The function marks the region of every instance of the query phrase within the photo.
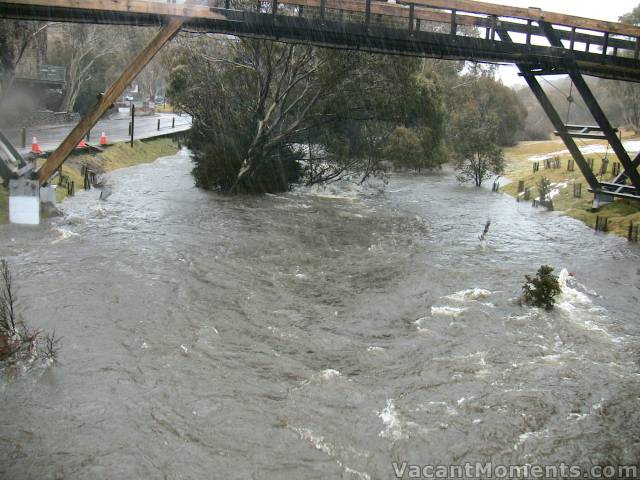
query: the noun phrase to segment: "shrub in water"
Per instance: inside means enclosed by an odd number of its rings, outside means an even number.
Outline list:
[[[554,268],[545,265],[540,267],[535,278],[525,274],[526,282],[523,286],[523,291],[522,302],[528,305],[543,308],[548,311],[553,310],[557,295],[561,293],[561,288],[557,276],[553,275]]]
[[[23,365],[24,368],[34,365],[34,361],[39,358],[43,360],[45,365],[55,362],[60,339],[55,337],[55,334],[43,336],[40,331],[28,328],[17,316],[16,309],[17,300],[14,289],[13,278],[8,263],[5,259],[0,259],[0,373],[4,371],[6,367]]]

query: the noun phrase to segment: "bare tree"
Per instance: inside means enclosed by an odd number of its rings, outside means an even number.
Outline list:
[[[420,74],[418,61],[378,56],[356,52],[337,52],[304,45],[292,45],[252,39],[233,40],[219,37],[202,37],[185,42],[177,48],[169,67],[170,73],[167,93],[173,105],[190,114],[195,121],[188,140],[195,162],[194,174],[197,186],[239,193],[255,193],[285,191],[293,184],[301,181],[308,184],[330,182],[346,175],[363,180],[379,170],[385,144],[398,124],[414,128],[441,117],[437,88]],[[433,145],[443,137],[435,131]]]
[[[48,334],[43,337],[40,330],[30,329],[23,322],[18,320],[16,309],[16,297],[14,289],[13,278],[8,262],[4,259],[0,259],[0,361],[16,362],[22,360],[32,360],[39,356],[54,362],[56,361],[60,340],[55,334]]]
[[[31,22],[8,20],[0,20],[0,103],[5,98],[13,83],[16,71],[26,52],[36,37],[47,29],[52,23]]]
[[[0,278],[2,282],[0,286],[0,335],[4,335],[11,337],[15,335],[17,322],[16,318],[15,303],[16,302],[13,290],[13,278],[7,261],[1,258],[0,263]]]
[[[640,88],[638,84],[627,82],[615,82],[615,86],[612,90],[614,96],[618,101],[620,105],[623,117],[625,123],[636,132],[640,132]]]
[[[270,42],[243,42],[249,54],[247,64],[238,64],[236,68],[247,68],[256,79],[257,93],[252,108],[256,124],[253,137],[232,191],[242,190],[251,184],[253,175],[260,166],[261,159],[277,148],[281,142],[304,131],[308,126],[308,112],[317,102],[322,92],[316,74],[322,63],[310,46],[289,45],[283,46]]]
[[[63,26],[63,32],[64,44],[60,46],[64,50],[63,55],[67,58],[66,85],[64,96],[60,108],[64,111],[72,111],[84,83],[91,79],[94,73],[94,66],[98,60],[109,55],[113,55],[121,49],[122,43],[118,38],[119,36],[101,26],[76,24],[68,24]]]

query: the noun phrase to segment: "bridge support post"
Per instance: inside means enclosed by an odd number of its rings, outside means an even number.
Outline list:
[[[594,199],[592,205],[592,212],[598,211],[601,206],[614,202],[615,198],[611,195],[603,193],[596,192],[594,195]]]
[[[38,170],[37,177],[40,185],[44,185],[55,171],[61,166],[80,141],[124,91],[127,85],[129,85],[165,44],[175,36],[187,18],[183,17],[171,17],[150,43],[133,59],[120,76],[107,90],[94,105],[47,160],[45,164]]]
[[[575,67],[572,61],[567,60],[564,67],[598,125],[597,127],[587,127],[592,130],[601,132],[601,138],[608,141],[625,169],[625,173],[617,178],[615,182],[622,181],[618,185],[599,181],[596,177],[574,140],[579,134],[571,130],[572,125],[566,125],[535,77],[544,73],[533,71],[524,64],[517,63],[519,70],[556,130],[556,134],[561,137],[589,185],[594,197],[592,209],[597,210],[602,204],[611,203],[616,196],[640,200],[640,175],[636,169],[640,162],[640,155],[632,162],[621,141],[617,136],[617,130],[613,128],[588,86],[581,74]],[[552,46],[559,48],[564,48],[563,43],[551,25],[544,22],[538,22]],[[501,40],[507,43],[513,43],[509,33],[501,29],[499,33]],[[623,185],[626,178],[631,180],[632,186]]]
[[[568,72],[571,80],[579,92],[592,116],[597,123],[600,130],[618,158],[624,169],[624,173],[616,178],[613,184],[600,182],[597,190],[592,188],[595,194],[594,205],[598,200],[597,195],[598,191],[608,194],[619,194],[624,190],[623,194],[628,197],[633,197],[640,200],[640,174],[638,170],[639,157],[632,161],[621,140],[617,135],[617,130],[613,128],[606,115],[597,101],[582,75],[576,67],[573,61],[568,60]],[[560,48],[564,48],[562,41],[551,24],[544,22],[539,22],[543,32],[552,46]],[[603,48],[603,56],[606,56],[609,40],[609,33],[605,32]],[[627,187],[623,183],[628,179],[631,183],[632,187]]]
[[[23,178],[18,179],[13,179],[9,181],[9,219],[10,223],[27,225],[38,225],[40,222],[40,188],[39,183],[35,180],[30,180]]]

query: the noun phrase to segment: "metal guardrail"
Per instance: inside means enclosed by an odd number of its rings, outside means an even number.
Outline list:
[[[0,131],[0,177],[6,181],[12,178],[16,178],[26,173],[31,167],[22,157],[13,146],[6,136]]]
[[[46,65],[41,65],[36,71],[28,72],[21,72],[16,75],[16,78],[22,80],[29,80],[50,83],[64,83],[66,76],[66,66]]]

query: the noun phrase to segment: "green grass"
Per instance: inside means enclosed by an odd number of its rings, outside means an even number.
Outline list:
[[[178,148],[176,142],[168,136],[144,141],[136,140],[132,149],[129,143],[120,143],[109,146],[102,152],[94,153],[72,154],[62,166],[62,174],[68,177],[74,182],[76,191],[81,190],[83,186],[82,166],[86,165],[98,173],[106,173],[120,168],[124,168],[144,163],[151,163],[159,157],[177,154]],[[8,222],[8,199],[6,190],[0,185],[0,224]],[[57,193],[57,201],[62,202],[67,195],[67,188],[58,188]],[[47,160],[43,158],[37,162],[39,167]]]
[[[629,223],[640,224],[640,202],[635,202],[617,199],[614,203],[603,206],[598,213],[591,212],[591,207],[593,196],[588,190],[588,184],[576,164],[574,172],[567,172],[567,161],[572,157],[568,154],[560,155],[561,163],[561,169],[544,169],[544,162],[540,161],[540,172],[533,173],[533,162],[528,158],[534,155],[548,154],[567,149],[560,140],[536,142],[523,142],[516,146],[505,150],[506,167],[505,176],[513,182],[503,187],[502,191],[512,196],[517,197],[518,181],[524,181],[526,187],[530,187],[532,198],[537,196],[537,184],[540,178],[545,177],[554,184],[567,183],[566,187],[560,189],[560,193],[553,198],[554,208],[563,214],[577,219],[594,228],[597,216],[603,216],[608,218],[609,231],[618,235],[627,236]],[[594,171],[599,172],[601,167],[603,154],[585,154],[586,158],[594,158]],[[618,162],[617,156],[610,152],[608,173],[603,177],[606,181],[612,179],[612,164]],[[573,198],[573,183],[582,183],[582,198]],[[588,145],[602,143],[592,141],[583,143]]]

